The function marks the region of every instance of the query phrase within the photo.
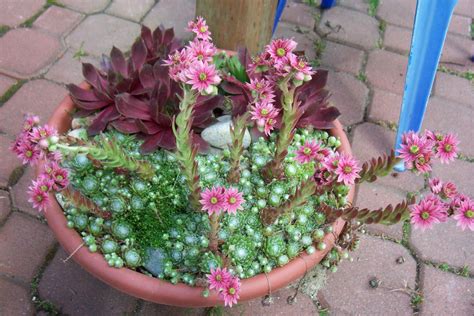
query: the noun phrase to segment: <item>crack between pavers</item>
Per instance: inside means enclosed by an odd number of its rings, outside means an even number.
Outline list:
[[[444,272],[452,274],[459,277],[470,279],[474,279],[474,271],[470,271],[468,266],[467,265],[462,267],[457,266],[449,264],[449,263],[426,259],[421,259],[422,263],[426,265],[430,266]],[[466,275],[463,275],[463,270],[466,266],[467,270],[467,271]]]

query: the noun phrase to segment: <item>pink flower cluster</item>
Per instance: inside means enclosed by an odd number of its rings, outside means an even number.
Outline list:
[[[69,183],[67,170],[59,166],[59,161],[61,160],[61,156],[58,152],[50,151],[49,146],[58,142],[58,134],[56,130],[48,125],[38,126],[39,120],[38,116],[26,116],[22,131],[17,137],[11,146],[11,150],[26,164],[35,165],[41,160],[49,161],[44,166],[43,171],[36,180],[33,180],[31,185],[28,190],[29,200],[35,208],[41,211],[45,210],[49,202],[49,193],[52,191],[59,191],[65,188]]]
[[[195,20],[188,23],[188,29],[196,34],[196,38],[180,51],[177,50],[168,56],[168,59],[164,61],[164,65],[169,66],[169,72],[170,76],[173,80],[191,85],[191,89],[207,94],[214,94],[217,90],[216,86],[220,83],[221,79],[213,63],[213,57],[216,53],[216,47],[213,45],[208,28],[205,21],[201,16]]]
[[[202,205],[202,210],[207,211],[209,215],[215,214],[219,214],[224,211],[230,214],[236,214],[237,210],[242,210],[243,206],[242,205],[245,201],[243,197],[243,193],[239,192],[238,189],[232,187],[228,188],[217,186],[217,187],[208,188],[204,190],[201,194],[201,198],[200,202]]]
[[[427,197],[419,203],[411,207],[411,221],[414,226],[423,230],[427,228],[432,228],[433,224],[446,221],[448,215],[454,215],[453,218],[457,220],[457,224],[463,231],[467,228],[474,231],[474,202],[468,197],[458,192],[454,183],[450,182],[443,183],[439,178],[433,178],[429,180],[429,186],[432,194]]]
[[[232,307],[233,304],[236,304],[239,298],[240,288],[240,281],[238,277],[234,277],[226,268],[220,268],[212,269],[211,267],[211,274],[207,276],[209,284],[209,289],[214,289],[218,291],[220,298],[224,300],[224,305]]]
[[[402,137],[401,147],[398,151],[400,159],[402,158],[407,168],[418,172],[425,173],[432,170],[432,158],[435,157],[440,159],[441,163],[448,163],[454,160],[457,156],[457,151],[459,142],[456,136],[449,133],[444,135],[427,130],[422,134],[415,133],[411,131],[406,133]]]

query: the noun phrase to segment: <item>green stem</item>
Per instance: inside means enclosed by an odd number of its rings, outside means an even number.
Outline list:
[[[193,148],[192,139],[192,125],[194,105],[196,101],[197,94],[183,87],[183,96],[180,103],[180,113],[176,116],[172,127],[176,140],[176,158],[180,163],[183,174],[185,175],[187,184],[190,191],[190,201],[192,206],[195,210],[199,210],[201,207],[199,200],[201,191],[199,184],[198,165],[196,160],[197,148]]]
[[[233,125],[231,128],[232,146],[230,147],[230,151],[231,169],[228,176],[228,181],[231,183],[238,183],[240,179],[240,160],[242,156],[243,150],[243,141],[247,127],[246,125],[248,118],[248,113],[239,116],[234,119]]]
[[[210,217],[210,223],[211,229],[209,235],[209,249],[214,252],[218,252],[218,238],[219,220],[219,216],[217,213],[213,213]]]

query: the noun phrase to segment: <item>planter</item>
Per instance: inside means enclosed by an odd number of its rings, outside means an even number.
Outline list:
[[[75,252],[72,258],[91,274],[115,288],[130,295],[155,303],[186,307],[202,307],[222,304],[222,300],[218,299],[217,293],[212,293],[208,298],[202,297],[202,288],[189,286],[182,284],[174,285],[168,282],[125,268],[118,269],[109,267],[101,254],[89,252],[88,247],[81,247],[83,240],[75,230],[67,227],[67,221],[59,204],[53,198],[47,210],[44,214],[50,227],[58,240],[67,253]],[[333,246],[335,237],[339,235],[345,224],[342,219],[338,219],[333,225],[334,233],[325,235],[324,242],[329,246],[323,251],[317,251],[310,255],[303,253],[284,266],[273,270],[267,274],[261,274],[247,279],[243,279],[241,288],[240,301],[248,300],[263,296],[275,291],[298,279],[320,262]],[[60,133],[66,132],[71,126],[71,118],[69,114],[74,108],[74,104],[70,97],[66,96],[50,118],[48,124],[58,129]],[[339,121],[335,121],[336,127],[329,132],[333,135],[340,138],[342,144],[340,151],[350,154],[351,150],[350,145]],[[354,194],[354,187],[351,187],[347,200],[352,201]],[[82,87],[88,86],[83,82]]]

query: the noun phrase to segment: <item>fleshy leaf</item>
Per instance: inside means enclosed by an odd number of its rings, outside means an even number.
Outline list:
[[[116,107],[119,113],[123,115],[124,117],[129,118],[139,119],[146,120],[150,120],[151,117],[147,103],[144,102],[128,94],[123,94],[116,97]]]

